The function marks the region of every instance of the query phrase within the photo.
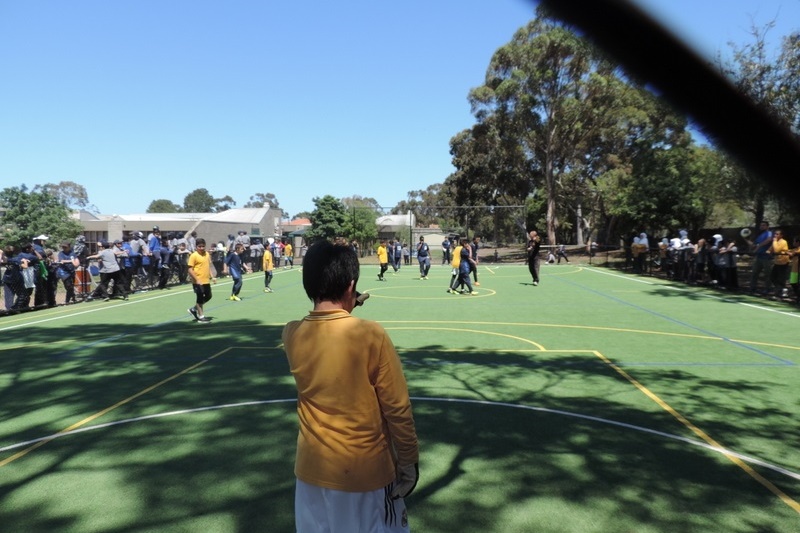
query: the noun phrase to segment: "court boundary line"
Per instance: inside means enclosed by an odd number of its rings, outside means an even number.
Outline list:
[[[484,405],[492,407],[503,407],[557,415],[623,428],[681,442],[720,454],[729,454],[737,457],[746,462],[773,471],[786,477],[800,481],[800,474],[782,466],[719,446],[715,446],[702,441],[633,424],[581,413],[543,407],[505,402],[464,398],[429,397],[411,396],[412,402],[451,403]],[[268,400],[257,400],[169,411],[76,428],[69,431],[62,431],[55,434],[1,447],[0,453],[26,446],[45,440],[49,441],[92,431],[163,418],[236,408],[289,403],[296,403],[297,398],[283,398]]]

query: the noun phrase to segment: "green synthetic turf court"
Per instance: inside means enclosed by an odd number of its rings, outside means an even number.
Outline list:
[[[533,288],[525,265],[481,266],[478,296],[447,295],[450,269],[434,265],[428,280],[419,280],[416,266],[404,267],[384,283],[376,281],[377,266],[364,264],[358,288],[373,295],[355,314],[381,322],[391,335],[404,362],[421,444],[420,483],[408,502],[412,532],[800,532],[800,398],[800,312],[787,305],[633,276],[607,269],[570,264],[541,266],[542,284]],[[293,459],[296,430],[293,383],[279,342],[282,325],[311,309],[302,289],[300,269],[276,270],[272,294],[264,294],[262,273],[246,276],[241,302],[229,302],[230,282],[220,281],[206,309],[211,324],[193,323],[186,311],[194,297],[187,287],[132,295],[130,301],[93,302],[0,318],[0,530],[12,532],[293,532]]]

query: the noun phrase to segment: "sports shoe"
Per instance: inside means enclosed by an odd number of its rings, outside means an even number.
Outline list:
[[[480,286],[480,283],[476,281],[474,283],[475,286]]]
[[[455,292],[452,289],[448,288],[446,292],[449,294],[451,294]]]
[[[197,321],[203,323],[209,323],[211,320],[208,318],[203,316],[198,318]]]
[[[538,286],[538,281],[534,281],[533,284],[534,286]]]
[[[467,294],[471,295],[476,295],[478,294],[477,291],[473,291]]]
[[[241,298],[236,295],[231,295],[231,298],[230,296],[229,300],[234,301],[241,301]]]
[[[194,319],[197,320],[199,319],[198,316],[196,309],[193,307],[187,310]]]

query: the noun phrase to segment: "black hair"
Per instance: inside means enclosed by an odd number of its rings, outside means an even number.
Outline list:
[[[350,246],[334,244],[328,241],[321,241],[311,245],[307,251],[303,261],[303,285],[307,295],[312,301],[328,301],[337,302],[341,301],[351,282],[357,282],[359,277],[359,268],[358,256]]]
[[[206,242],[204,238],[197,238],[196,241],[195,245],[201,245],[205,246],[206,244]]]

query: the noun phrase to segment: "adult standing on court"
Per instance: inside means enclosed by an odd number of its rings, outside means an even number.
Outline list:
[[[196,241],[196,251],[191,254],[188,261],[188,271],[193,283],[193,288],[196,298],[196,304],[187,310],[197,322],[206,323],[211,321],[204,316],[203,307],[212,297],[210,281],[216,282],[216,278],[211,278],[211,258],[210,254],[206,252],[206,243],[204,238],[198,238]]]
[[[475,286],[480,286],[480,283],[478,281],[478,271],[477,266],[479,261],[478,258],[478,252],[480,245],[480,237],[474,236],[470,245],[471,254],[470,255],[472,262],[470,262],[470,271],[473,277]]]
[[[303,533],[323,531],[340,532],[409,532],[404,499],[414,490],[418,479],[418,443],[407,386],[400,361],[389,335],[378,323],[357,318],[351,314],[356,304],[359,269],[358,257],[349,246],[320,241],[309,248],[304,260],[303,286],[314,307],[304,319],[287,323],[283,331],[282,339],[298,393],[297,410],[299,422],[295,468],[296,481],[295,504],[296,532]]]
[[[539,252],[541,244],[541,239],[535,230],[531,230],[529,234],[529,239],[527,245],[527,254],[529,270],[532,277],[534,287],[539,285],[539,267],[540,265]]]
[[[418,245],[417,246],[417,255],[420,271],[420,280],[427,280],[427,276],[430,268],[430,252],[428,244],[424,242],[424,236],[420,236]]]
[[[451,262],[450,254],[452,245],[450,240],[446,235],[441,245],[442,247],[442,265],[445,265]]]
[[[768,221],[764,220],[760,222],[760,230],[759,234],[754,241],[748,241],[752,248],[753,258],[750,285],[750,291],[755,293],[759,278],[763,272],[765,283],[765,293],[767,293],[770,283],[770,277],[773,257],[768,252],[772,244],[773,234],[770,230]]]

